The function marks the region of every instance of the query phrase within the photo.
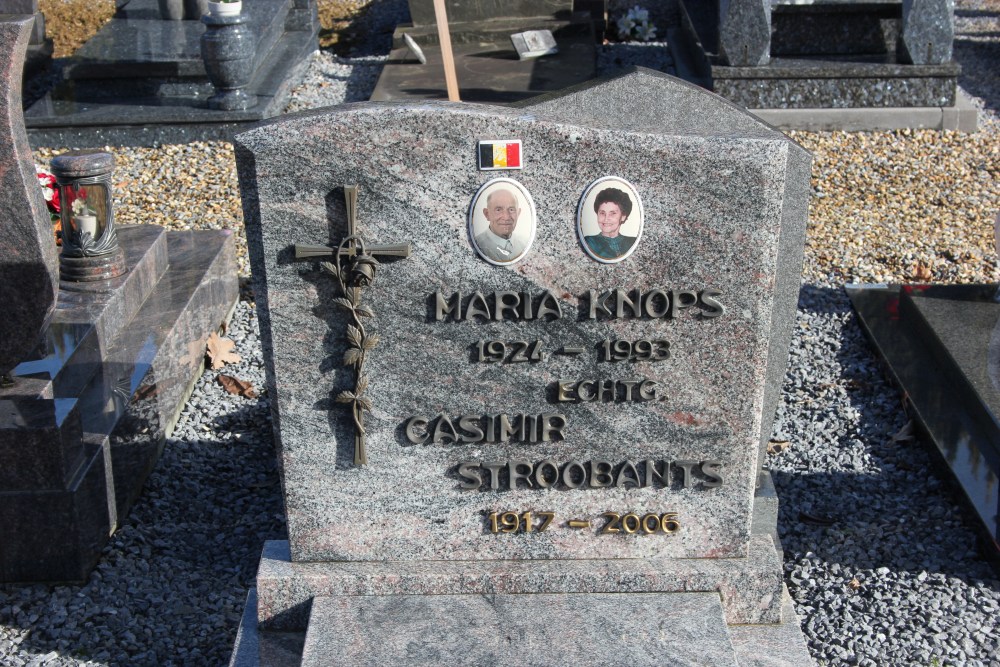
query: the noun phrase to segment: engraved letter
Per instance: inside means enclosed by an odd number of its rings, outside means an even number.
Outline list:
[[[625,388],[625,394],[624,401],[631,401],[635,400],[633,397],[633,389],[640,383],[637,381],[627,381],[623,380],[618,383]]]
[[[494,320],[499,321],[504,320],[504,313],[509,311],[513,319],[519,319],[518,307],[520,304],[520,298],[518,293],[509,291],[498,291],[494,293]],[[511,298],[514,302],[508,303],[507,298]]]
[[[510,490],[517,490],[517,480],[523,479],[529,489],[533,487],[530,477],[533,471],[533,467],[530,462],[521,460],[512,460],[508,462],[509,482],[509,486]],[[524,473],[518,471],[519,468],[526,468],[528,472]]]
[[[640,317],[642,313],[641,302],[641,294],[634,290],[635,298],[631,298],[624,289],[619,288],[615,290],[616,316],[619,318],[625,318],[625,308],[627,305],[633,317]]]
[[[456,434],[452,423],[446,415],[442,413],[437,417],[437,421],[433,433],[433,442],[438,443],[442,442],[455,443],[459,442],[459,438]]]
[[[670,462],[664,462],[663,472],[657,471],[657,460],[648,459],[644,461],[645,473],[645,486],[649,487],[653,485],[654,476],[659,481],[662,486],[669,486]]]
[[[658,383],[655,381],[647,380],[643,380],[639,386],[639,395],[644,400],[655,400],[657,397],[656,387]]]
[[[568,487],[572,489],[579,489],[587,480],[587,475],[585,467],[579,462],[575,461],[571,461],[564,466],[562,475],[563,483]],[[574,469],[578,470],[577,479],[574,479],[573,473]]]
[[[701,463],[701,472],[709,479],[704,482],[704,486],[708,488],[722,487],[724,480],[721,470],[723,465],[722,461],[705,461]]]
[[[453,293],[450,301],[439,291],[435,291],[435,321],[441,321],[445,319],[447,315],[451,315],[454,320],[459,321],[462,319],[461,310],[461,292]]]
[[[478,489],[482,483],[482,479],[480,471],[480,466],[479,462],[473,461],[460,462],[458,468],[458,474],[466,480],[460,484],[460,488],[466,490]]]
[[[670,298],[664,290],[660,289],[655,289],[646,293],[644,300],[644,306],[646,314],[653,318],[662,318],[670,311]],[[658,305],[659,301],[663,305]]]
[[[485,298],[481,292],[477,291],[471,296],[465,311],[465,319],[472,320],[474,316],[482,317],[486,322],[491,319],[488,305]]]
[[[518,415],[519,419],[519,426],[516,427],[512,424],[508,415],[504,414],[499,416],[499,424],[497,438],[498,442],[509,442],[511,434],[518,440],[519,431],[524,421],[524,415]]]
[[[426,442],[428,438],[428,434],[426,430],[428,420],[423,417],[415,416],[406,421],[405,434],[408,441],[415,444],[422,444]]]
[[[539,424],[540,440],[543,442],[548,442],[552,440],[564,440],[563,429],[567,425],[567,420],[565,415],[557,413],[543,413],[538,420]]]
[[[698,296],[696,292],[688,290],[671,290],[671,306],[669,314],[669,318],[675,318],[681,309],[690,307],[694,305],[698,302]]]
[[[639,479],[639,475],[634,463],[632,461],[626,460],[622,465],[615,481],[615,486],[619,488],[627,487],[628,484],[632,484],[637,488],[641,486]],[[626,473],[629,473],[627,477]]]
[[[602,402],[614,402],[616,398],[616,384],[614,380],[601,380],[599,383],[598,400]]]
[[[614,480],[611,474],[612,465],[609,462],[600,460],[589,460],[590,468],[590,486],[594,488],[609,487],[613,484]]]
[[[675,461],[674,465],[681,467],[683,471],[682,484],[683,488],[691,488],[691,478],[692,468],[698,464],[694,461]]]
[[[702,312],[702,316],[706,318],[713,318],[721,316],[725,311],[725,306],[713,297],[721,296],[721,291],[714,289],[707,289],[702,291],[701,296],[701,304],[709,309]]]
[[[534,473],[534,478],[536,485],[540,488],[548,488],[557,483],[559,479],[559,470],[555,462],[550,459],[542,460],[535,468]],[[550,479],[547,479],[543,471],[551,470]]]
[[[605,301],[610,294],[609,292],[599,295],[596,290],[590,289],[592,290],[588,290],[589,300],[589,319],[598,319],[598,308],[601,314],[611,317],[612,313],[607,307]]]
[[[499,472],[504,466],[504,462],[486,462],[481,465],[490,472],[490,490],[496,490],[499,488]]]
[[[574,396],[572,394],[575,382],[568,380],[560,380],[557,382],[558,388],[557,400],[560,402],[570,402],[574,400]]]
[[[536,313],[536,319],[542,319],[547,315],[553,316],[552,319],[560,319],[562,316],[560,304],[551,291],[546,290],[542,295],[537,306]]]
[[[462,431],[461,442],[481,442],[484,438],[484,434],[480,426],[478,415],[462,415],[459,420],[459,427]]]

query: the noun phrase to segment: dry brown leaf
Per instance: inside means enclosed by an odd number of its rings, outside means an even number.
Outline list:
[[[239,363],[241,359],[239,355],[232,351],[235,347],[235,342],[231,340],[219,337],[214,331],[209,337],[207,341],[207,353],[211,363],[211,369],[216,370],[220,369],[227,363]]]
[[[221,374],[217,377],[217,380],[227,393],[234,395],[239,395],[248,398],[256,398],[257,395],[251,383],[229,375]]]
[[[850,589],[854,590],[858,590],[861,586],[861,582],[856,578],[852,578],[852,579],[847,585]]]
[[[907,442],[915,440],[914,431],[914,424],[912,420],[910,420],[894,435],[892,437],[892,442]]]
[[[789,445],[789,441],[785,440],[777,440],[771,439],[767,446],[767,454],[778,454],[785,450]]]
[[[144,385],[139,387],[134,394],[133,399],[139,401],[154,397],[159,393],[159,386],[156,382],[152,384]]]
[[[933,276],[931,269],[923,263],[918,262],[915,263],[913,272],[914,280],[922,282],[927,282],[931,280]]]

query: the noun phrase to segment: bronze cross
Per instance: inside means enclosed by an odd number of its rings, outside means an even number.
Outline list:
[[[308,259],[330,256],[334,262],[321,262],[321,269],[337,278],[342,296],[335,299],[335,303],[351,311],[352,321],[347,327],[348,348],[344,357],[344,364],[356,368],[354,391],[341,391],[336,398],[337,402],[351,404],[355,431],[354,465],[367,465],[365,441],[364,412],[371,411],[372,402],[365,394],[369,381],[363,371],[366,354],[377,345],[379,338],[377,334],[366,332],[361,318],[375,318],[374,313],[370,307],[361,303],[361,289],[373,283],[378,262],[374,256],[407,258],[411,253],[410,242],[385,245],[366,245],[363,237],[358,231],[357,204],[358,186],[344,186],[348,234],[337,247],[312,244],[295,244],[295,259]]]

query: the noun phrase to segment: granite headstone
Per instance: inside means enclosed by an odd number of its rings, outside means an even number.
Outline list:
[[[681,19],[679,29],[671,32],[671,49],[677,62],[690,64],[686,77],[704,82],[715,92],[761,114],[769,120],[784,127],[818,129],[836,129],[838,123],[861,130],[867,122],[904,126],[959,122],[967,128],[971,118],[957,103],[956,82],[960,69],[952,59],[954,0],[721,0],[717,3],[680,0]],[[871,108],[891,109],[871,115],[850,110]]]
[[[593,83],[518,109],[446,103],[349,105],[285,118],[236,136],[235,143],[276,433],[282,464],[289,542],[267,544],[258,577],[256,617],[265,630],[308,631],[301,664],[318,664],[334,653],[350,664],[366,664],[375,648],[384,660],[407,660],[407,649],[461,655],[462,631],[442,623],[429,638],[420,624],[446,613],[444,599],[405,602],[394,595],[455,595],[472,633],[495,664],[552,664],[546,625],[614,615],[635,627],[662,615],[703,619],[706,624],[780,624],[782,617],[780,554],[770,536],[752,529],[761,431],[774,359],[773,337],[787,343],[802,247],[810,158],[800,146],[713,95],[657,73],[635,72],[616,80]],[[487,639],[488,630],[527,613],[539,620],[513,629],[531,639],[526,647]],[[735,663],[726,636],[697,632],[720,664]],[[636,664],[655,664],[657,654],[695,665],[675,644],[673,653],[625,651]],[[578,646],[600,651],[597,629],[572,635]],[[376,617],[367,630],[331,636],[332,624],[351,629]],[[623,593],[653,594],[641,606]],[[663,125],[667,108],[684,121]],[[791,655],[805,656],[800,634]],[[609,636],[617,633],[608,622],[595,623]],[[485,605],[469,595],[492,593]]]
[[[25,129],[21,104],[21,71],[31,32],[32,18],[19,17],[0,22],[0,231],[0,303],[4,303],[5,315],[0,340],[0,376],[6,375],[37,343],[38,336],[54,308],[58,285],[58,265],[54,233],[38,181]]]
[[[166,232],[157,226],[129,226],[117,228],[128,271],[114,278],[76,283],[56,277],[55,237],[35,171],[21,115],[20,74],[31,18],[0,16],[0,54],[4,90],[0,102],[0,166],[3,218],[0,222],[0,298],[7,309],[0,337],[0,371],[9,373],[0,389],[0,582],[84,580],[102,548],[139,493],[202,366],[205,338],[225,320],[237,295],[234,241],[229,231]]]

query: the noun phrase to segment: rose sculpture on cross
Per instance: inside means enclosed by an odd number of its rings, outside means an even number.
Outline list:
[[[334,400],[351,406],[355,435],[354,464],[359,466],[368,464],[365,439],[364,413],[372,410],[372,400],[365,395],[370,382],[364,370],[367,353],[378,345],[379,336],[366,330],[363,319],[376,317],[370,306],[362,304],[362,288],[371,286],[380,265],[374,255],[407,258],[411,252],[411,244],[372,245],[367,248],[363,237],[357,233],[357,205],[358,187],[353,185],[344,187],[347,216],[348,236],[335,248],[324,245],[295,244],[295,255],[298,260],[333,255],[333,261],[320,262],[320,270],[336,278],[341,294],[332,302],[350,311],[351,320],[346,329],[347,348],[343,361],[344,365],[354,367],[355,380],[353,389],[339,392]]]

